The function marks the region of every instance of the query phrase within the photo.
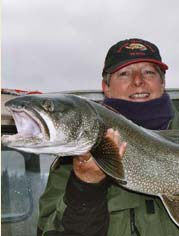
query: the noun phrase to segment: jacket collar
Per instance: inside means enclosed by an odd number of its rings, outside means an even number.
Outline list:
[[[175,107],[173,103],[172,104],[172,109],[174,113],[173,119],[170,121],[168,129],[179,129],[179,112],[176,107]]]

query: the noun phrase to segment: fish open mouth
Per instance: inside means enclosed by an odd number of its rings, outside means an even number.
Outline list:
[[[44,140],[49,140],[50,137],[48,128],[45,122],[38,114],[33,115],[33,112],[27,111],[29,110],[12,108],[9,107],[8,109],[12,115],[13,118],[16,126],[17,132],[16,134],[12,135],[5,135],[4,139],[2,140],[4,143],[11,142],[18,144],[18,141],[20,146],[20,142],[24,144],[25,144],[25,140],[34,140],[38,143]],[[22,142],[23,140],[24,138],[24,142]]]

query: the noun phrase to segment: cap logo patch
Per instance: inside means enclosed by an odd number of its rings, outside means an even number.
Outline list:
[[[129,45],[124,48],[131,50],[135,50],[135,49],[143,51],[147,50],[147,47],[144,45],[140,43],[130,43]]]

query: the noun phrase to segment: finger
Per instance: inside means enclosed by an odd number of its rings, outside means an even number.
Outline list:
[[[114,129],[110,128],[109,128],[106,133],[106,137],[107,137],[111,139],[115,138],[114,137]]]
[[[86,153],[85,155],[77,156],[74,157],[74,162],[80,164],[88,162],[92,159],[92,157],[91,153]]]
[[[118,147],[121,141],[121,138],[119,133],[116,129],[116,131],[114,131],[113,138],[113,140]]]
[[[115,130],[111,128],[107,130],[106,137],[107,137],[113,140],[116,145],[119,146],[119,145],[121,141],[121,139],[120,134],[118,130]]]
[[[127,142],[124,142],[120,144],[119,153],[120,157],[122,158],[124,155],[126,151],[127,146]]]
[[[92,161],[93,161],[92,155],[87,159],[80,158],[79,162],[81,163],[79,164],[86,164],[91,162]]]

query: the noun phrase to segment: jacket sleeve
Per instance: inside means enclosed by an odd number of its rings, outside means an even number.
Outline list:
[[[106,236],[107,234],[109,223],[109,215],[107,207],[107,190],[109,186],[109,179],[107,178],[102,182],[97,184],[93,184],[84,182],[79,179],[75,176],[74,172],[72,171],[67,184],[66,191],[64,198],[64,202],[65,202],[67,206],[63,215],[62,222],[65,231],[61,234],[64,236]]]

